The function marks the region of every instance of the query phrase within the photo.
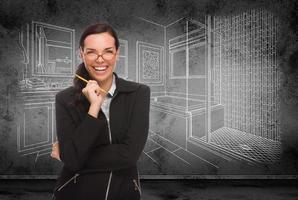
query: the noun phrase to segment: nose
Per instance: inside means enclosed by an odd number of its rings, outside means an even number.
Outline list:
[[[102,56],[103,55],[98,55],[95,61],[97,62],[101,62],[99,63],[104,62],[104,60]]]

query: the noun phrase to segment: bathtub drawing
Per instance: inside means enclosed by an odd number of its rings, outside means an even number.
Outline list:
[[[176,94],[176,96],[172,95],[156,96],[151,97],[150,124],[150,131],[151,131],[165,138],[170,140],[176,144],[183,149],[187,149],[187,143],[188,139],[193,138],[201,139],[202,137],[206,136],[205,119],[206,110],[204,100],[200,99],[196,99],[181,97]],[[211,117],[212,119],[211,130],[214,131],[224,126],[224,108],[222,105],[213,103],[211,107]],[[188,110],[186,110],[186,101],[188,101]]]

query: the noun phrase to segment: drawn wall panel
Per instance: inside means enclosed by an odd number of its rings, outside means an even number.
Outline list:
[[[17,130],[18,140],[18,152],[24,155],[38,153],[40,156],[40,152],[45,153],[49,153],[51,150],[52,142],[54,141],[55,131],[53,124],[54,114],[54,103],[34,103],[32,104],[25,104],[23,115],[21,118],[22,122],[18,126]]]
[[[216,47],[217,52],[216,57],[221,56],[222,80],[222,102],[225,106],[226,110],[225,115],[225,126],[233,128],[272,140],[280,141],[280,132],[279,109],[280,100],[278,96],[278,91],[280,87],[280,72],[277,65],[277,34],[278,22],[270,12],[263,10],[252,10],[239,15],[227,18],[220,18],[216,17],[214,21],[214,27],[215,31],[221,34],[221,46]],[[214,69],[219,70],[220,65],[217,63]],[[218,36],[215,43],[219,44]],[[221,48],[221,54],[217,53]]]

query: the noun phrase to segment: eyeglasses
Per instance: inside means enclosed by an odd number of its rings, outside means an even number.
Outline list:
[[[110,50],[109,51],[105,51],[101,54],[98,54],[94,51],[88,51],[83,53],[85,54],[87,59],[95,61],[100,57],[102,57],[102,59],[108,61],[106,60],[110,60],[114,58],[115,54],[115,52]]]

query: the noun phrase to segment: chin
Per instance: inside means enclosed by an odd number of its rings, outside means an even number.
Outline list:
[[[113,76],[113,71],[110,65],[107,70],[103,73],[102,74],[98,73],[95,72],[93,67],[89,67],[88,70],[89,73],[92,78],[93,79],[100,83],[101,82],[105,82],[112,78]]]
[[[99,82],[105,82],[112,78],[113,73],[111,74],[100,76],[95,76],[94,79]]]

